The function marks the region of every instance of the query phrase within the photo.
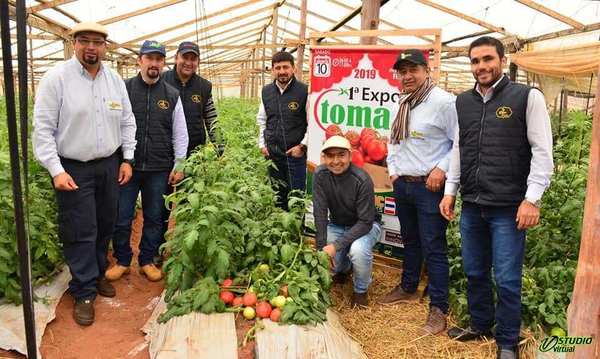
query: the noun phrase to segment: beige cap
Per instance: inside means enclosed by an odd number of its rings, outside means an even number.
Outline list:
[[[73,37],[74,36],[78,33],[83,32],[93,32],[98,33],[102,35],[106,38],[108,37],[108,32],[105,26],[99,24],[94,22],[83,22],[77,24],[71,29],[70,33]]]
[[[326,140],[323,146],[321,151],[323,152],[328,149],[333,148],[338,148],[345,149],[351,151],[351,145],[349,141],[344,137],[337,135],[333,136]]]

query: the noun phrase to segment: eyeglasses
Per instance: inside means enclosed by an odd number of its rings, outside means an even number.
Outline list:
[[[107,41],[103,40],[94,40],[86,38],[78,38],[75,40],[81,44],[81,45],[85,46],[89,46],[92,44],[96,47],[101,47],[105,45]]]

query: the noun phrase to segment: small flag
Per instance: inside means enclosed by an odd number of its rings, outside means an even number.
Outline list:
[[[392,197],[385,197],[384,208],[384,214],[390,215],[394,215],[396,214],[396,210],[395,199]]]

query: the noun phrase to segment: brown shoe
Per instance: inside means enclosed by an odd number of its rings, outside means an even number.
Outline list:
[[[402,285],[398,285],[389,293],[380,299],[378,303],[385,305],[391,305],[400,303],[404,303],[419,302],[419,296],[417,292],[411,293],[405,292],[401,286]]]
[[[130,270],[128,266],[124,266],[117,264],[116,264],[105,272],[105,278],[109,281],[115,281],[119,279],[124,275],[129,273]]]
[[[354,292],[352,297],[351,304],[351,308],[363,309],[367,309],[368,307],[368,294],[367,292],[363,293],[358,293]]]
[[[446,330],[446,321],[447,315],[442,312],[442,310],[434,306],[431,306],[429,312],[427,321],[424,326],[421,327],[422,334],[427,334],[436,335]]]
[[[151,281],[157,281],[161,280],[163,276],[162,271],[158,269],[153,263],[142,266],[140,269],[140,273],[144,275]]]
[[[94,321],[95,314],[94,307],[94,303],[93,299],[85,299],[83,300],[76,300],[74,305],[73,316],[76,323],[83,326],[87,326],[91,325]]]
[[[348,281],[349,276],[348,273],[335,273],[332,277],[332,279],[333,283],[339,285],[343,285],[347,283]]]
[[[99,294],[105,297],[113,297],[116,295],[116,291],[114,287],[107,279],[103,277],[103,278],[99,279],[97,282],[96,286],[98,294]]]

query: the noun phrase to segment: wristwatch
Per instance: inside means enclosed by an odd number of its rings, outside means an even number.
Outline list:
[[[122,163],[126,163],[130,165],[133,168],[135,165],[135,159],[123,159]]]

